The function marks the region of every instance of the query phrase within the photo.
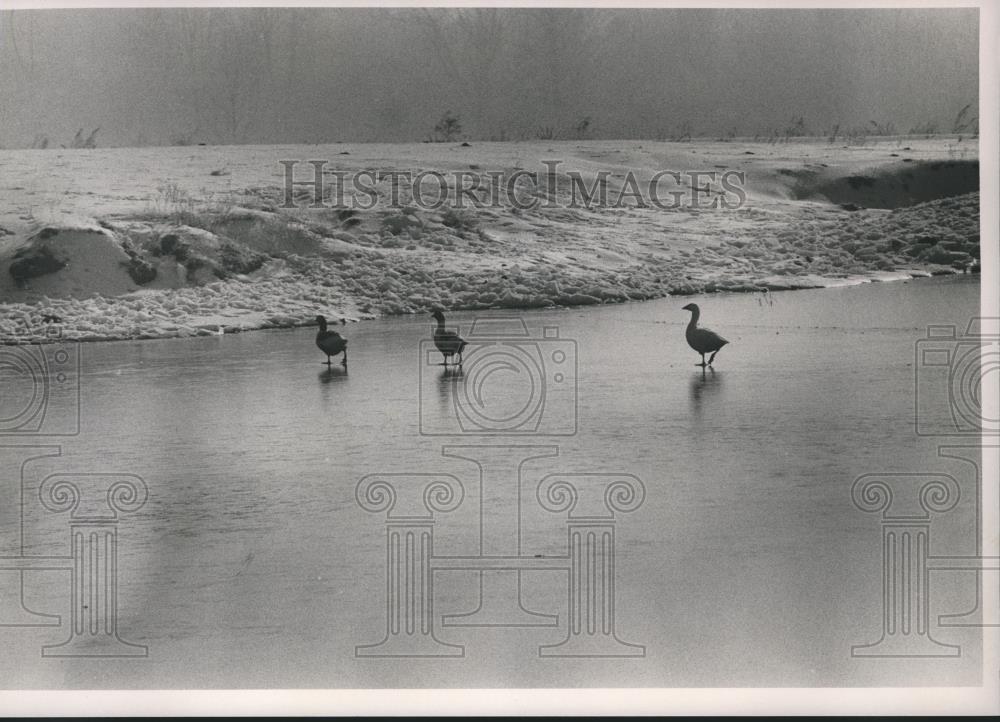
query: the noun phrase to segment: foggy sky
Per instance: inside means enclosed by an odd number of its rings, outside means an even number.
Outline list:
[[[457,114],[468,139],[576,137],[579,121],[588,117],[587,138],[667,138],[687,123],[696,135],[755,135],[783,129],[801,115],[809,132],[891,122],[900,133],[930,121],[947,131],[960,108],[978,101],[978,13],[976,9],[896,10],[704,10],[392,9],[307,8],[261,9],[20,10],[0,12],[0,147],[25,147],[44,134],[53,146],[69,144],[76,130],[100,128],[98,146],[189,142],[309,143],[343,141],[417,141],[426,139],[446,109]]]

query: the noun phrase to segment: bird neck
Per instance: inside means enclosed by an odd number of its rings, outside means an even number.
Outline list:
[[[689,324],[689,328],[693,328],[696,327],[700,316],[700,310],[696,309],[691,311],[691,318]]]
[[[445,329],[445,322],[443,317],[438,319],[437,320],[437,330],[442,331],[446,330]]]
[[[325,332],[327,329],[327,321],[323,320],[319,322],[319,328],[320,332]]]

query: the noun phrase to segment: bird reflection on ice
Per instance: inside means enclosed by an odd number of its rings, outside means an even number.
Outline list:
[[[722,378],[723,374],[717,372],[710,366],[691,375],[690,386],[690,396],[692,409],[697,412],[701,411],[703,400],[716,394],[721,389]]]

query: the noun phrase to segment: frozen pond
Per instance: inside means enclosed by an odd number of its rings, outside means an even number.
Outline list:
[[[68,572],[25,571],[25,606],[64,618],[62,627],[1,627],[3,687],[626,687],[797,686],[973,684],[980,652],[974,628],[937,627],[938,614],[963,613],[976,605],[969,574],[936,573],[931,616],[934,639],[963,647],[958,659],[852,659],[851,646],[877,641],[882,624],[880,515],[862,513],[850,501],[853,480],[869,472],[949,472],[964,482],[962,503],[941,518],[932,543],[937,553],[973,554],[973,489],[967,465],[938,456],[938,439],[914,433],[915,347],[931,324],[956,324],[960,335],[980,304],[978,277],[957,277],[773,294],[672,298],[647,303],[521,313],[532,343],[484,374],[467,354],[463,377],[452,376],[424,351],[432,319],[408,316],[348,325],[349,369],[325,369],[310,328],[220,337],[82,345],[80,435],[37,439],[61,450],[24,464],[25,550],[32,554],[66,554],[67,517],[40,509],[37,487],[50,473],[130,473],[145,480],[149,502],[119,522],[119,632],[123,640],[148,647],[149,657],[133,659],[47,659],[38,650],[68,637]],[[532,568],[521,574],[521,603],[535,626],[441,626],[442,617],[472,612],[479,606],[479,571],[441,569],[433,573],[433,623],[438,641],[464,647],[464,658],[356,658],[355,646],[379,643],[386,631],[386,513],[364,511],[354,498],[359,479],[383,472],[403,486],[430,474],[460,479],[464,496],[455,510],[434,513],[434,555],[472,557],[510,552],[537,560],[566,555],[566,514],[541,509],[534,490],[547,474],[633,475],[646,493],[635,511],[616,513],[615,620],[619,640],[645,647],[645,656],[630,658],[546,658],[537,649],[567,638],[568,571]],[[684,339],[685,303],[700,303],[703,323],[731,340],[705,374]],[[18,452],[5,448],[4,553],[17,553]],[[512,601],[484,585],[481,621]],[[18,573],[2,572],[4,610],[10,615]],[[451,314],[447,321],[469,338],[474,314]],[[541,361],[537,378],[516,363],[527,358]],[[494,321],[512,314],[492,312],[474,317]],[[523,433],[479,435],[513,426]]]

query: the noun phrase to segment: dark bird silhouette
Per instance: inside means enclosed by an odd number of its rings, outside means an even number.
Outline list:
[[[711,366],[713,360],[720,349],[729,342],[716,333],[708,329],[698,327],[698,322],[700,315],[700,310],[697,304],[689,303],[682,308],[691,312],[692,316],[686,330],[686,339],[689,345],[697,352],[701,354],[702,362],[698,365],[702,367]],[[706,353],[712,353],[706,365],[705,358]]]
[[[434,332],[433,340],[437,349],[443,354],[444,360],[442,365],[447,366],[449,358],[458,355],[458,366],[462,366],[462,353],[464,348],[468,345],[466,341],[459,336],[455,331],[445,329],[445,321],[443,313],[439,310],[435,310],[432,315],[437,321],[437,326]]]
[[[347,366],[347,340],[343,338],[335,331],[327,330],[327,322],[324,316],[318,315],[315,320],[319,326],[315,341],[318,348],[327,355],[327,359],[326,365],[331,365],[330,357],[338,354],[343,353],[342,365]]]

